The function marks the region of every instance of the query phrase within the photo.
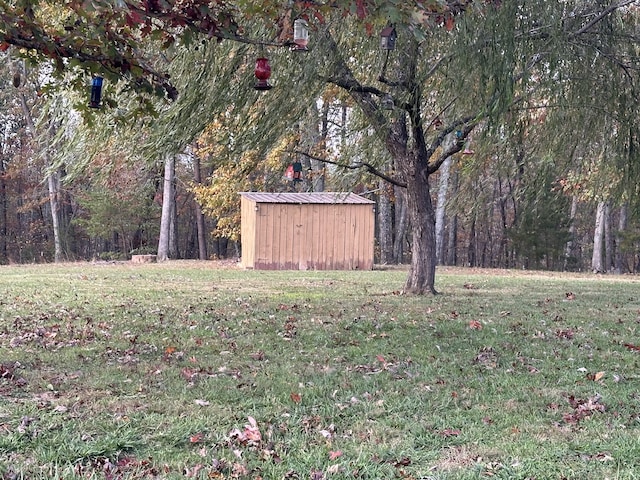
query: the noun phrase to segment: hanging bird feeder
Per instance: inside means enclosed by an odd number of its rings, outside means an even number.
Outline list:
[[[102,90],[103,78],[99,76],[93,77],[90,96],[89,108],[100,108],[101,104],[101,98]]]
[[[293,181],[294,177],[294,172],[293,165],[291,164],[286,168],[284,176],[286,180]]]
[[[302,180],[302,171],[303,169],[302,165],[300,161],[297,161],[292,164],[293,170],[293,181],[296,182],[301,182]]]
[[[294,22],[294,39],[293,37],[294,45],[292,48],[293,51],[302,52],[308,51],[309,30],[307,21],[303,19],[296,19]]]
[[[271,69],[268,58],[261,57],[256,60],[255,71],[255,76],[258,80],[255,85],[254,89],[261,91],[265,91],[270,89],[273,87],[267,82],[271,75]]]
[[[392,26],[388,26],[383,29],[381,33],[380,42],[380,46],[382,50],[388,50],[386,51],[394,50],[397,36],[395,28]]]

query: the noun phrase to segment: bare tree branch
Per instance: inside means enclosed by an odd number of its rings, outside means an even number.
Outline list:
[[[406,187],[406,183],[400,181],[382,172],[372,165],[366,162],[358,162],[351,164],[345,164],[324,158],[319,157],[307,152],[295,150],[292,153],[303,155],[313,160],[337,166],[341,168],[353,170],[364,168],[367,172],[388,182],[396,186],[404,188]]]

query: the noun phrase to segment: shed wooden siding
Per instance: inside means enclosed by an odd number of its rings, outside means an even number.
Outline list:
[[[277,270],[293,269],[300,270],[349,270],[358,269],[369,270],[373,268],[374,248],[374,202],[354,194],[334,193],[241,193],[242,215],[241,233],[242,237],[242,267],[247,268]]]

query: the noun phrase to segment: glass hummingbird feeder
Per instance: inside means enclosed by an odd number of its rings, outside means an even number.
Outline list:
[[[294,44],[292,48],[293,51],[304,52],[308,51],[309,30],[307,21],[303,19],[296,19],[294,22],[294,36],[293,38]]]
[[[380,42],[380,46],[382,50],[388,50],[386,51],[394,50],[397,37],[396,29],[392,26],[388,26],[383,29],[381,33]]]
[[[90,96],[89,108],[100,108],[101,104],[101,98],[102,90],[103,78],[99,76],[93,77]]]
[[[265,91],[270,89],[273,87],[267,82],[271,75],[271,69],[269,61],[266,57],[261,57],[256,60],[255,70],[254,74],[257,79],[254,89],[261,91]]]

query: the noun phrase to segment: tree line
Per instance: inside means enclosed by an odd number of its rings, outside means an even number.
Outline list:
[[[4,64],[0,87],[3,114],[0,259],[5,262],[124,258],[136,252],[155,252],[162,258],[237,257],[240,253],[238,191],[353,190],[377,201],[376,262],[411,264],[405,290],[413,293],[435,292],[435,265],[635,272],[638,268],[637,146],[638,2],[539,2],[408,2],[398,7],[384,2],[329,2],[321,8],[311,2],[291,2],[287,9],[268,2],[255,9],[217,11],[178,9],[169,2],[114,2],[109,11],[81,8],[84,2],[71,2],[67,15],[43,26],[43,15],[51,5],[43,1],[22,20],[28,38],[10,29],[0,29]],[[99,50],[107,57],[97,57],[71,38],[77,30],[92,37],[117,33],[123,49]],[[291,53],[291,28],[294,18],[303,18],[312,28],[308,53]],[[257,56],[271,59],[273,90],[254,91],[253,65]],[[102,109],[87,109],[87,72],[106,78]],[[139,59],[129,43],[136,34],[148,39],[146,58]],[[294,183],[285,174],[288,165],[302,164],[303,177]],[[393,32],[395,49],[381,43],[381,31]],[[51,33],[59,27],[67,40]]]

